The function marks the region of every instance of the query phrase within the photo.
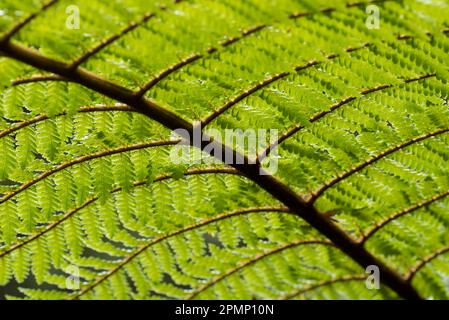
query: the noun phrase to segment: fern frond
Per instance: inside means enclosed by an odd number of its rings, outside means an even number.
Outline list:
[[[448,76],[447,1],[347,1],[304,0],[142,1],[77,1],[75,8],[83,15],[78,29],[67,26],[67,4],[62,1],[3,1],[0,15],[0,298],[16,298],[2,288],[19,283],[14,290],[26,299],[388,299],[448,298],[447,240],[448,216]],[[248,151],[245,142],[222,140],[228,130],[270,129],[269,140]],[[187,154],[174,161],[173,154],[181,140],[173,137],[171,131],[180,129],[203,140],[182,145]],[[374,265],[379,268],[381,289],[373,291],[365,286],[365,268]],[[376,5],[381,11],[381,30],[366,27],[366,5]],[[209,132],[222,153],[215,153],[208,147]],[[245,163],[221,163],[225,154]],[[268,167],[276,161],[277,171]]]

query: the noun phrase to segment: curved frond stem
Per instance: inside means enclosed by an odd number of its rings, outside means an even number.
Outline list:
[[[332,242],[320,240],[301,240],[299,241],[295,241],[267,251],[259,254],[252,258],[242,263],[236,267],[229,269],[229,270],[213,279],[194,291],[188,296],[187,295],[186,300],[191,300],[195,298],[200,294],[218,283],[224,280],[230,276],[268,257],[284,251],[288,249],[293,248],[304,245],[309,245],[318,244],[322,245],[333,246]]]
[[[305,126],[300,124],[296,124],[289,129],[278,138],[278,140],[271,144],[256,157],[261,161],[270,154],[270,152],[280,145],[283,142],[298,132],[305,128]],[[317,113],[308,119],[311,124],[319,120],[325,116],[337,110],[355,100],[360,97],[349,96],[344,98],[338,102],[332,105],[328,110],[324,110]],[[387,89],[392,87],[393,85],[389,84],[385,84],[370,88],[360,91],[360,95],[368,95],[368,94]],[[431,73],[429,74],[420,75],[416,77],[404,80],[403,83],[409,83],[425,79],[436,76],[436,73]],[[315,65],[321,63],[316,61],[312,61],[301,68],[300,70],[303,70],[311,65]],[[351,52],[355,51],[368,46],[369,45],[365,45],[365,46],[352,49],[346,49],[346,51]],[[331,55],[326,58],[328,59],[332,59],[336,56]]]
[[[46,3],[37,11],[29,15],[23,20],[18,23],[14,26],[0,38],[0,43],[4,42],[8,42],[11,38],[19,32],[27,25],[39,15],[50,8],[58,2],[60,0],[51,0]]]
[[[292,293],[285,295],[280,299],[285,300],[289,300],[308,292],[327,286],[329,286],[338,283],[354,281],[361,281],[366,279],[366,275],[360,274],[362,275],[357,275],[353,276],[353,275],[333,279],[320,282],[320,283],[308,286],[309,287],[299,289]]]
[[[19,122],[12,127],[0,131],[0,138],[2,138],[21,129],[25,128],[36,123],[47,120],[49,116],[45,115],[38,115],[34,117],[20,122]]]
[[[77,112],[80,113],[101,112],[118,111],[128,112],[141,113],[133,108],[132,108],[125,104],[117,103],[116,104],[110,105],[101,104],[90,106],[84,106],[80,108]]]
[[[376,224],[375,226],[368,230],[359,242],[362,245],[378,231],[391,222],[396,220],[401,217],[412,213],[419,209],[427,207],[432,204],[444,198],[449,196],[449,191],[441,193],[430,198],[420,202],[407,208],[392,214]]]
[[[411,35],[405,34],[401,34],[397,36],[397,39],[400,40],[407,40],[415,38]]]
[[[30,83],[41,82],[59,81],[64,82],[71,82],[71,80],[57,75],[33,75],[35,76],[30,76],[32,77],[18,79],[11,82],[11,86],[17,86]]]
[[[206,127],[210,123],[230,108],[251,95],[272,83],[276,81],[286,77],[286,76],[290,75],[290,72],[284,72],[271,76],[253,86],[236,96],[221,107],[217,109],[208,116],[205,119],[201,120],[202,128]]]
[[[297,19],[311,16],[317,13],[309,12],[295,12],[289,16],[289,18],[294,20]],[[324,8],[319,10],[320,13],[325,14],[329,14],[335,11],[337,11],[337,9],[333,7],[327,7],[329,8]]]
[[[421,299],[418,292],[396,272],[361,246],[344,231],[337,226],[314,207],[308,203],[290,187],[268,173],[257,163],[253,164],[243,155],[227,146],[215,141],[214,143],[223,153],[212,155],[220,160],[227,159],[243,159],[243,163],[233,163],[232,166],[290,209],[331,241],[346,254],[361,266],[365,268],[369,265],[377,265],[382,274],[381,281],[392,289],[400,296],[406,299]],[[74,70],[70,69],[68,64],[49,58],[33,50],[14,43],[0,43],[0,52],[12,58],[32,66],[43,71],[49,72],[69,78],[85,87],[132,107],[171,130],[182,129],[187,132],[185,139],[195,135],[194,125],[171,111],[166,109],[152,101],[144,98],[136,98],[134,92],[126,88],[80,68]],[[202,145],[196,146],[193,139],[188,139],[190,144],[202,149],[210,146],[210,137],[202,133],[200,139]]]
[[[70,68],[75,69],[77,68],[93,56],[108,46],[144,24],[157,15],[154,13],[146,12],[143,16],[139,21],[129,23],[129,25],[118,33],[107,38],[102,41],[96,46],[92,48],[71,63]],[[162,11],[166,11],[166,7],[162,5],[159,5],[159,9]],[[180,3],[185,1],[183,0],[174,1],[175,5],[176,4]]]
[[[433,77],[436,77],[437,74],[435,73],[428,73],[426,74],[425,74],[418,76],[414,78],[406,79],[405,78],[404,83],[409,83],[422,80]]]
[[[367,95],[371,93],[372,93],[386,89],[390,88],[393,86],[390,84],[382,84],[384,85],[379,85],[372,88],[366,89],[361,91],[360,93],[363,95]]]
[[[220,221],[234,217],[252,213],[271,212],[280,212],[290,214],[294,214],[286,207],[280,207],[268,206],[266,207],[260,207],[241,209],[228,213],[222,214],[218,216],[211,218],[202,221],[169,233],[167,235],[156,238],[143,245],[121,261],[118,265],[100,277],[93,283],[84,288],[70,299],[77,299],[93,289],[123,268],[127,264],[140,254],[149,248],[168,239],[182,234],[208,225]]]
[[[145,13],[143,17],[137,22],[131,22],[127,27],[122,30],[117,34],[113,35],[106,39],[102,41],[96,46],[92,48],[72,62],[70,65],[70,69],[75,69],[85,62],[90,58],[105,48],[140,26],[144,24],[152,18],[155,17],[155,13]]]
[[[24,183],[16,189],[8,193],[0,199],[0,204],[4,203],[30,187],[56,173],[80,163],[86,162],[91,160],[116,154],[137,150],[156,147],[174,145],[178,144],[182,140],[176,140],[172,141],[168,140],[164,140],[160,141],[148,142],[140,143],[128,146],[123,146],[118,148],[100,151],[98,152],[82,156],[61,164],[49,170],[44,172],[35,178]]]
[[[144,95],[161,81],[182,68],[200,59],[204,58],[205,55],[197,53],[193,53],[184,59],[162,71],[157,75],[149,82],[142,87],[137,93],[136,91],[136,97],[140,98]],[[258,25],[258,26],[247,29],[242,32],[241,36],[235,37],[230,38],[220,43],[221,47],[226,47],[232,44],[237,42],[246,37],[256,33],[260,31],[266,27],[266,25]],[[219,49],[212,47],[207,50],[207,54],[212,54],[214,53]]]
[[[340,174],[331,180],[324,183],[324,185],[317,190],[313,192],[309,198],[308,203],[313,205],[315,202],[325,191],[334,186],[343,180],[361,171],[370,165],[384,158],[409,146],[433,137],[447,133],[449,131],[448,127],[443,129],[439,129],[432,132],[421,135],[408,140],[398,145],[391,147],[372,157],[366,160],[355,166],[347,171]]]
[[[13,127],[0,131],[0,139],[21,129],[25,128],[29,126],[55,117],[59,117],[67,115],[67,111],[54,116],[51,118],[46,115],[38,115],[32,118],[16,123]],[[117,111],[130,112],[137,112],[136,110],[126,105],[122,104],[118,104],[114,105],[101,105],[81,107],[78,111],[78,113],[101,112]]]
[[[99,197],[95,196],[87,200],[79,206],[70,210],[61,217],[61,219],[55,221],[46,226],[44,229],[32,235],[25,240],[15,244],[0,253],[0,258],[1,258],[28,244],[33,241],[43,236],[73,216],[93,203],[99,200]],[[185,172],[184,176],[198,175],[213,174],[234,174],[238,175],[239,173],[235,170],[231,168],[205,168],[203,169],[191,169]],[[153,183],[164,181],[172,178],[173,176],[169,174],[163,174],[156,177],[153,181]],[[133,183],[132,188],[143,186],[148,184],[148,181],[137,181]],[[111,194],[117,193],[123,191],[124,188],[118,187],[110,191]]]
[[[142,87],[139,91],[135,93],[136,98],[142,97],[150,90],[160,82],[172,74],[184,67],[204,57],[203,54],[193,53],[179,62],[161,71],[149,82]],[[73,80],[56,75],[36,75],[27,78],[19,79],[13,81],[11,86],[15,86],[29,83],[45,81],[56,81],[73,82]],[[233,41],[227,40],[221,43],[221,47],[226,47],[241,40],[246,37],[254,34],[260,31],[266,27],[266,25],[258,25],[258,26],[243,30],[241,36],[230,38]],[[72,63],[71,67],[76,68],[86,61],[92,56],[101,50],[107,45],[105,40],[97,49],[93,49]],[[214,54],[219,49],[212,47],[207,49],[207,54]],[[120,36],[116,35],[115,38],[119,38],[125,34]],[[185,0],[175,2],[179,3]]]
[[[298,72],[309,68],[323,63],[325,61],[312,60],[300,65],[297,66],[293,69]]]
[[[198,60],[204,56],[200,54],[193,54],[175,64],[169,67],[158,74],[149,82],[142,87],[136,94],[136,97],[140,98],[145,95],[145,93],[155,86],[161,81],[173,73],[185,66],[193,62]]]
[[[263,151],[257,156],[258,160],[261,161],[265,158],[278,146],[283,142],[301,130],[305,128],[305,126],[300,124],[296,124],[280,136],[278,140],[271,144]],[[355,97],[351,96],[341,100],[341,101],[333,105],[327,110],[322,111],[317,113],[308,120],[312,123],[317,121],[326,115],[356,99]]]
[[[447,246],[440,249],[428,256],[422,259],[416,266],[411,269],[406,277],[407,282],[412,282],[413,279],[417,273],[429,263],[435,259],[449,252],[449,246]]]
[[[85,208],[98,199],[98,197],[93,197],[86,201],[80,206],[67,212],[67,213],[62,216],[62,218],[53,222],[48,225],[42,230],[34,234],[23,241],[17,243],[5,250],[0,253],[0,258],[2,258],[17,250],[34,241],[35,240],[40,238],[74,215],[78,212]]]
[[[239,41],[248,36],[256,33],[267,27],[267,25],[261,24],[263,25],[258,25],[254,27],[247,29],[242,32],[241,36],[233,37],[229,38],[221,42],[220,44],[222,47],[226,47]]]

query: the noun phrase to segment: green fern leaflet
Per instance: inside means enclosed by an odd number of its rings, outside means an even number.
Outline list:
[[[316,0],[157,0],[0,0],[0,298],[30,299],[449,299],[449,54],[449,0],[419,0],[352,2]],[[223,140],[228,132],[267,131],[266,143],[248,149],[249,139]],[[180,147],[179,130],[200,140]],[[219,161],[226,155],[243,161]],[[370,270],[379,271],[370,283]]]

